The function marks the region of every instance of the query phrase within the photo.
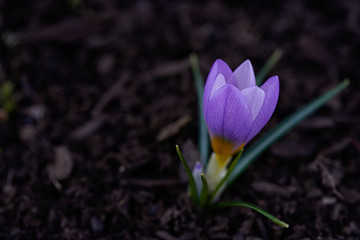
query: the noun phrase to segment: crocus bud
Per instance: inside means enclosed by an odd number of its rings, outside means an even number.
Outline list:
[[[279,81],[277,76],[270,77],[261,87],[256,86],[254,71],[249,60],[247,60],[243,63],[233,72],[226,63],[218,58],[213,65],[208,76],[205,86],[203,100],[203,110],[204,116],[211,139],[211,144],[217,160],[219,168],[223,169],[229,161],[229,158],[235,154],[259,132],[269,120],[273,113],[277,103],[279,92]]]
[[[198,196],[200,196],[202,188],[202,185],[201,174],[203,174],[203,169],[202,165],[199,161],[195,163],[192,173],[194,178],[197,192]]]

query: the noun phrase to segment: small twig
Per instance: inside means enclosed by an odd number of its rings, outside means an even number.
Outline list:
[[[70,134],[70,138],[73,139],[77,140],[81,140],[89,136],[99,129],[105,121],[108,118],[104,115],[100,114],[93,117],[88,121],[84,123],[78,127],[71,133]]]
[[[175,185],[179,185],[183,184],[183,183],[176,179],[162,179],[158,180],[148,179],[125,179],[120,182],[121,185],[130,185],[135,186],[152,188],[153,187],[170,187]]]
[[[352,141],[348,138],[346,138],[341,141],[334,144],[328,148],[320,152],[319,153],[315,159],[316,164],[318,165],[321,170],[323,175],[327,180],[333,192],[339,199],[344,200],[344,198],[341,193],[337,190],[336,182],[333,176],[325,165],[323,161],[328,159],[329,161],[330,159],[326,157],[332,153],[337,152],[345,148]]]
[[[92,115],[93,117],[99,115],[102,111],[103,108],[115,97],[119,95],[126,81],[129,77],[126,73],[123,77],[122,75],[119,80],[115,83],[101,96],[99,100],[95,105],[92,111]]]
[[[47,171],[50,182],[54,185],[54,187],[60,191],[62,190],[62,186],[58,180],[57,179],[55,175],[54,168],[52,165],[47,165]]]
[[[342,200],[344,200],[344,198],[341,193],[337,190],[336,186],[336,182],[334,178],[331,173],[330,173],[328,169],[323,162],[323,160],[326,158],[323,158],[316,161],[317,164],[320,168],[322,172],[322,173],[326,178],[329,183],[332,190],[335,195]]]
[[[168,63],[158,65],[155,69],[147,73],[153,78],[157,77],[161,77],[172,76],[181,73],[186,70],[189,66],[189,62],[188,59],[182,59],[182,60],[170,62]]]

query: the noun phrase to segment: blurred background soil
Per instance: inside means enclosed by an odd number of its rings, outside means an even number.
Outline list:
[[[277,0],[273,1],[150,1],[53,0],[39,1],[2,0],[0,4],[0,83],[2,87],[10,81],[15,88],[11,99],[17,104],[9,114],[5,109],[5,100],[1,100],[0,129],[0,239],[234,239],[238,240],[281,239],[360,239],[360,233],[360,111],[359,107],[360,99],[360,3],[354,0],[334,1]],[[282,49],[283,56],[270,75],[279,75],[281,88],[279,102],[273,117],[261,135],[299,107],[347,78],[351,79],[350,87],[264,153],[236,182],[223,196],[222,200],[244,200],[258,205],[291,225],[289,229],[282,229],[249,209],[233,208],[211,213],[201,213],[193,207],[186,194],[187,180],[175,151],[175,144],[179,144],[190,162],[197,160],[197,103],[195,87],[189,66],[188,55],[194,51],[198,54],[202,71],[205,77],[215,59],[222,58],[234,69],[246,59],[250,59],[257,73],[275,49]]]

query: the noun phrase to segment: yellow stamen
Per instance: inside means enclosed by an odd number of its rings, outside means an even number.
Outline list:
[[[216,158],[221,169],[228,161],[226,160],[228,159],[239,151],[244,147],[245,143],[241,144],[241,146],[240,146],[234,150],[234,145],[230,142],[220,137],[214,136],[211,139],[211,141],[212,147],[216,155]]]

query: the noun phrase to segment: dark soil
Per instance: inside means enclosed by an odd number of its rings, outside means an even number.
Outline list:
[[[16,109],[7,117],[2,111],[0,127],[0,190],[0,239],[247,239],[360,239],[360,91],[360,14],[358,1],[306,1],[302,0],[252,1],[110,1],[92,0],[23,1],[5,0],[0,2],[0,83],[10,79],[15,85]],[[279,76],[281,88],[279,103],[272,119],[262,133],[269,129],[299,107],[349,77],[352,81],[350,87],[268,150],[236,182],[221,199],[226,200],[244,200],[258,205],[291,225],[284,230],[250,209],[234,208],[203,214],[193,207],[186,193],[187,180],[175,151],[175,144],[179,144],[189,160],[197,159],[197,101],[195,88],[188,61],[188,55],[193,52],[198,53],[204,77],[216,58],[222,58],[234,69],[247,58],[251,60],[257,72],[273,52],[277,48],[283,49],[284,56],[270,74]]]

